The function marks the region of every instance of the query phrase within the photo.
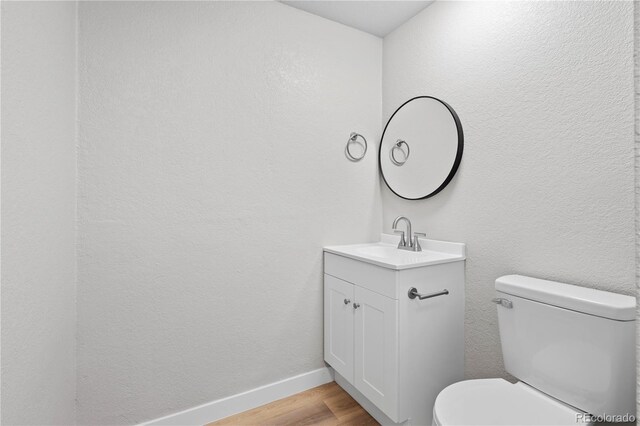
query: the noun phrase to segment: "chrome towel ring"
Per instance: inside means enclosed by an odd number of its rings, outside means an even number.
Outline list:
[[[358,133],[352,132],[347,142],[345,149],[345,155],[350,161],[357,162],[363,159],[366,154],[367,150],[367,142],[365,137]],[[359,144],[363,146],[363,153],[359,156],[355,156],[351,153],[350,148],[351,144],[355,144]],[[358,138],[362,138],[362,142],[358,142]]]
[[[390,158],[392,163],[397,166],[401,166],[405,164],[408,159],[410,154],[410,150],[409,146],[406,141],[402,140],[403,139],[398,139],[390,151]],[[402,152],[402,159],[396,158],[396,151]],[[405,148],[406,146],[406,150],[402,148],[404,144]]]

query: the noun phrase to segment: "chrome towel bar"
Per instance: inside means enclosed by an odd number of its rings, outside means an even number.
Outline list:
[[[417,288],[413,287],[409,289],[408,293],[408,297],[411,299],[415,299],[416,297],[420,300],[426,299],[449,294],[449,290],[445,289],[443,291],[425,295],[418,293]]]

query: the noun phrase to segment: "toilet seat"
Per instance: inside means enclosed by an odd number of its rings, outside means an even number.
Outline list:
[[[525,384],[520,382],[513,384],[502,379],[482,379],[462,381],[451,385],[439,393],[434,406],[434,425],[444,426],[459,425],[565,425],[588,424],[583,421],[578,421],[578,415],[583,413],[544,394]]]

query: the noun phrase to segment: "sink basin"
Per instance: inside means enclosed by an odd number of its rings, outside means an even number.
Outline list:
[[[367,245],[355,248],[355,251],[365,256],[368,256],[380,258],[390,258],[394,256],[399,255],[397,247],[393,246],[385,245],[377,243],[379,244]],[[406,251],[405,253],[411,253]]]
[[[332,246],[325,247],[323,251],[370,263],[390,269],[399,270],[464,260],[466,253],[465,244],[419,238],[422,252],[415,252],[396,248],[400,238],[394,235],[382,234],[380,242],[350,245]]]

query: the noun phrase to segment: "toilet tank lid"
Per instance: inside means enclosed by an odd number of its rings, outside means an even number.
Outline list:
[[[635,321],[636,301],[635,297],[563,283],[518,275],[507,275],[496,279],[495,286],[497,291],[547,304],[588,314],[621,321]]]

